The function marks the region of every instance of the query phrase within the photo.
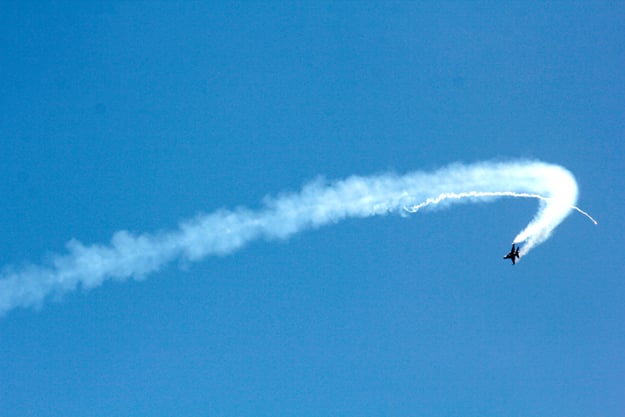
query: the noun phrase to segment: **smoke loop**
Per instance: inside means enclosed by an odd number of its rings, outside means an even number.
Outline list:
[[[461,201],[489,201],[499,197],[514,197],[535,198],[540,200],[539,210],[531,221],[514,239],[514,243],[524,243],[520,255],[526,255],[532,248],[548,239],[555,227],[574,209],[596,222],[590,215],[575,206],[578,193],[577,185],[571,173],[562,167],[541,162],[519,161],[500,163],[455,164],[431,173],[415,172],[400,176],[389,174],[367,177],[353,176],[341,181],[329,183],[319,180],[304,186],[301,192],[265,199],[263,208],[256,211],[246,209],[220,210],[210,214],[203,214],[181,223],[177,230],[164,233],[135,235],[123,230],[115,233],[109,245],[85,245],[75,240],[68,241],[66,254],[53,256],[49,266],[29,266],[16,271],[6,267],[0,277],[0,316],[14,308],[38,306],[48,297],[74,290],[78,287],[91,288],[99,286],[105,279],[124,280],[130,278],[140,279],[174,260],[197,261],[207,256],[232,253],[254,239],[283,239],[306,229],[315,228],[351,217],[361,218],[395,212],[401,214],[436,207],[445,207]]]

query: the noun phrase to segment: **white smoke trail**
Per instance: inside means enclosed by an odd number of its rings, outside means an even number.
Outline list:
[[[482,163],[465,166],[457,164],[431,173],[415,172],[400,176],[390,174],[368,177],[354,176],[341,181],[330,183],[319,180],[306,185],[299,193],[286,194],[276,198],[266,198],[262,210],[239,209],[234,211],[222,210],[183,222],[177,230],[162,233],[134,235],[126,231],[120,231],[114,234],[109,245],[86,245],[72,239],[67,245],[68,254],[53,256],[48,265],[31,266],[17,270],[6,268],[0,276],[0,316],[17,307],[39,306],[47,297],[63,294],[78,287],[91,288],[98,286],[106,279],[123,280],[133,277],[140,278],[176,259],[195,261],[207,256],[231,253],[254,239],[286,238],[302,230],[318,227],[350,217],[365,217],[396,212],[415,211],[429,207],[445,207],[456,201],[486,201],[503,196],[539,198],[540,204],[539,211],[525,229],[513,240],[517,243],[525,242],[523,254],[548,238],[553,230],[568,214],[572,208],[590,216],[574,206],[577,198],[577,185],[572,175],[563,167],[539,162],[520,161],[504,163]]]

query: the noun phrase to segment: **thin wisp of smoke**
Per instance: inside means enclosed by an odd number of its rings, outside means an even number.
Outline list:
[[[455,200],[468,199],[477,199],[491,197],[503,197],[526,198],[536,199],[547,202],[553,199],[538,194],[526,193],[521,193],[509,191],[490,191],[486,192],[470,191],[459,193],[443,193],[436,197],[427,199],[419,204],[409,207],[404,207],[404,210],[410,213],[414,213],[426,207],[439,204],[441,201],[449,199]],[[578,207],[572,205],[568,208],[575,210],[586,217],[596,225],[599,223],[589,214]],[[522,243],[526,239],[526,235],[523,230],[513,241],[514,244]],[[531,246],[525,245],[518,254],[522,256],[528,252]]]
[[[67,243],[67,254],[53,256],[48,264],[17,269],[6,267],[0,277],[0,316],[17,307],[37,307],[46,299],[77,289],[98,287],[104,280],[125,280],[131,278],[141,278],[156,271],[164,265],[177,259],[184,261],[197,261],[207,256],[232,253],[254,239],[283,239],[301,231],[333,223],[349,217],[360,218],[383,214],[413,212],[434,207],[443,208],[460,201],[490,201],[498,197],[523,197],[540,199],[539,210],[527,227],[516,236],[514,243],[524,243],[521,254],[526,254],[535,246],[548,239],[555,228],[573,208],[597,223],[592,217],[575,206],[578,191],[576,182],[570,172],[560,166],[532,161],[518,161],[499,163],[456,164],[433,172],[415,172],[400,176],[389,174],[367,177],[353,176],[344,180],[329,183],[319,179],[307,185],[298,193],[285,194],[275,198],[266,198],[262,209],[219,210],[210,214],[203,214],[181,223],[177,229],[169,232],[135,235],[125,231],[116,232],[108,245],[84,245],[74,239]]]

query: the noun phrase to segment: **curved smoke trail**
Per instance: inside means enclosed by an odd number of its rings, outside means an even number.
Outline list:
[[[530,223],[514,239],[514,243],[524,243],[521,254],[527,254],[531,248],[548,239],[553,230],[568,214],[573,207],[595,221],[588,214],[575,207],[578,191],[576,182],[570,172],[560,166],[538,162],[519,161],[504,163],[481,163],[470,165],[453,165],[431,173],[415,172],[400,176],[390,174],[368,177],[353,176],[344,180],[330,183],[319,180],[306,185],[299,193],[286,194],[276,198],[266,198],[262,210],[239,209],[234,211],[222,210],[183,222],[177,230],[163,233],[134,235],[126,231],[119,231],[113,235],[110,244],[86,246],[73,239],[66,246],[69,253],[53,256],[49,265],[27,267],[20,270],[6,269],[0,276],[0,316],[13,308],[40,305],[46,298],[73,290],[78,287],[91,288],[98,286],[106,279],[123,280],[133,277],[140,278],[176,259],[195,261],[207,256],[231,253],[254,239],[286,238],[302,230],[318,227],[350,217],[365,217],[396,212],[411,212],[434,207],[444,207],[459,201],[489,201],[503,196],[536,198],[540,200],[539,210]]]

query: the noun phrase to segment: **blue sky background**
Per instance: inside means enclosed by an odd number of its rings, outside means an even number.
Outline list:
[[[109,282],[94,290],[73,292],[37,311],[18,308],[0,320],[0,415],[5,416],[340,416],[623,416],[625,411],[625,265],[623,261],[625,146],[625,7],[622,2],[556,3],[322,3],[201,3],[169,2],[1,2],[0,16],[0,265],[42,264],[74,237],[87,244],[108,242],[114,231],[151,232],[174,229],[179,221],[221,208],[258,207],[263,197],[296,190],[319,175],[332,179],[394,171],[431,170],[450,163],[530,157],[563,165],[576,175],[580,189],[579,205],[599,220],[598,226],[573,212],[547,241],[513,267],[501,260],[513,238],[533,217],[537,202],[507,199],[416,215],[349,220],[277,242],[256,241],[235,254],[191,264],[172,264],[142,281]]]

